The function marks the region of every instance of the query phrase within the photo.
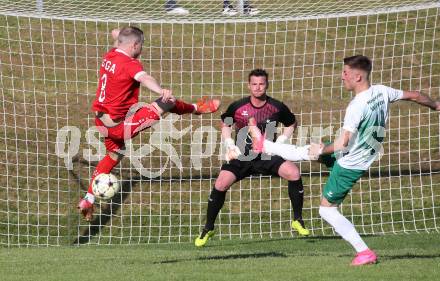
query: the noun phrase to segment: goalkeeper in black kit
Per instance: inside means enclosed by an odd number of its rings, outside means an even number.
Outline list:
[[[195,245],[199,247],[205,246],[210,237],[214,236],[214,224],[218,214],[223,206],[227,190],[236,182],[251,175],[256,174],[280,176],[288,181],[288,192],[295,216],[290,226],[302,236],[307,236],[311,233],[305,227],[302,215],[304,190],[299,169],[295,164],[280,157],[263,154],[256,154],[252,152],[252,141],[247,131],[249,118],[255,118],[258,128],[269,135],[270,127],[274,136],[276,126],[281,122],[285,127],[282,134],[277,138],[277,142],[284,142],[290,138],[296,127],[297,123],[294,115],[285,104],[266,95],[266,91],[268,87],[268,75],[266,71],[261,69],[255,69],[248,75],[248,88],[251,95],[232,103],[221,117],[222,121],[222,136],[226,149],[226,158],[228,162],[223,165],[209,197],[207,210],[206,223],[201,233],[195,240]],[[302,160],[309,160],[308,147],[304,147]],[[235,126],[236,133],[235,142],[232,138],[232,126]]]

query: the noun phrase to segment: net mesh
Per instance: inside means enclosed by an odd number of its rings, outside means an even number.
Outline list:
[[[313,136],[332,141],[341,125],[345,109],[352,96],[341,87],[342,57],[363,53],[373,59],[372,82],[402,89],[419,90],[438,99],[440,87],[440,39],[438,3],[422,1],[371,1],[367,3],[328,1],[251,1],[262,12],[256,16],[225,17],[221,15],[222,1],[178,1],[191,12],[185,17],[170,17],[163,11],[164,1],[105,2],[101,1],[44,1],[41,12],[24,1],[6,1],[1,7],[0,24],[1,142],[0,157],[0,244],[8,246],[61,245],[74,243],[123,244],[166,242],[189,242],[198,234],[204,222],[208,196],[222,163],[221,154],[219,116],[229,103],[247,95],[247,74],[254,68],[265,68],[270,76],[269,95],[285,102],[297,116],[299,127],[291,142],[305,145]],[[102,56],[112,45],[110,31],[129,22],[135,23],[145,31],[146,39],[141,60],[147,70],[178,97],[194,101],[203,96],[220,98],[224,102],[220,112],[210,116],[168,116],[158,124],[136,137],[130,144],[131,154],[112,171],[121,180],[122,190],[110,203],[99,203],[93,224],[84,223],[76,212],[77,201],[87,188],[89,178],[105,149],[95,129],[93,117],[89,109],[97,87],[97,74]],[[362,234],[394,233],[416,231],[438,231],[440,208],[439,118],[436,112],[408,103],[392,104],[383,155],[353,189],[340,208]],[[292,216],[286,180],[262,176],[254,176],[232,186],[217,222],[217,235],[220,239],[294,236],[289,225]],[[321,190],[328,176],[328,169],[316,163],[302,162],[300,166],[305,188],[304,219],[314,235],[334,235],[332,229],[318,217]],[[141,101],[148,102],[156,97],[143,89]]]

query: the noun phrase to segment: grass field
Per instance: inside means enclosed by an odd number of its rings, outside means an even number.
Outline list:
[[[394,235],[366,237],[366,242],[378,252],[379,264],[358,268],[349,267],[354,252],[346,243],[337,238],[281,239],[219,241],[215,239],[206,248],[197,249],[191,244],[186,243],[180,244],[129,246],[98,246],[35,248],[15,248],[5,249],[0,252],[0,269],[1,279],[6,281],[25,280],[66,280],[190,280],[232,280],[236,281],[261,280],[346,280],[399,281],[410,280],[437,281],[440,273],[440,234],[422,234]]]

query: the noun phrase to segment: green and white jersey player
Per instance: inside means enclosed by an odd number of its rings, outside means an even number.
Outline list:
[[[347,107],[343,125],[343,130],[352,133],[351,139],[352,143],[348,145],[348,150],[338,160],[338,164],[342,167],[348,169],[367,170],[370,166],[378,157],[377,149],[381,149],[381,143],[385,135],[385,128],[388,117],[389,104],[403,98],[403,91],[394,89],[383,85],[371,85],[368,89],[361,92],[356,95]]]
[[[315,159],[319,158],[333,167],[329,177],[324,187],[319,212],[321,217],[331,225],[339,235],[353,246],[357,253],[356,257],[352,260],[352,265],[360,265],[373,263],[377,262],[377,256],[364,242],[352,224],[339,212],[338,207],[355,184],[377,158],[382,148],[381,144],[385,135],[385,129],[390,103],[400,100],[412,101],[440,112],[440,102],[433,100],[417,91],[403,91],[380,85],[370,85],[370,74],[373,67],[369,57],[358,55],[344,58],[344,66],[341,78],[346,89],[355,93],[355,97],[348,105],[341,134],[334,142],[326,145],[322,144],[312,144],[308,147],[297,147],[292,145],[272,143],[266,140],[259,146],[264,152],[280,156],[291,161],[308,160],[304,155],[304,148],[309,149],[309,159]],[[336,156],[336,162],[332,156]]]

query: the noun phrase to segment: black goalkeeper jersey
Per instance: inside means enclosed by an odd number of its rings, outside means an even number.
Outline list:
[[[277,100],[270,97],[267,97],[266,103],[260,107],[256,107],[251,103],[250,96],[232,103],[221,116],[223,123],[230,125],[235,124],[236,131],[235,138],[236,144],[246,156],[251,148],[251,139],[247,131],[248,121],[250,117],[254,117],[256,120],[258,128],[264,133],[267,129],[267,138],[272,140],[275,136],[275,129],[278,125],[280,123],[287,127],[295,123],[295,116],[285,104]]]

